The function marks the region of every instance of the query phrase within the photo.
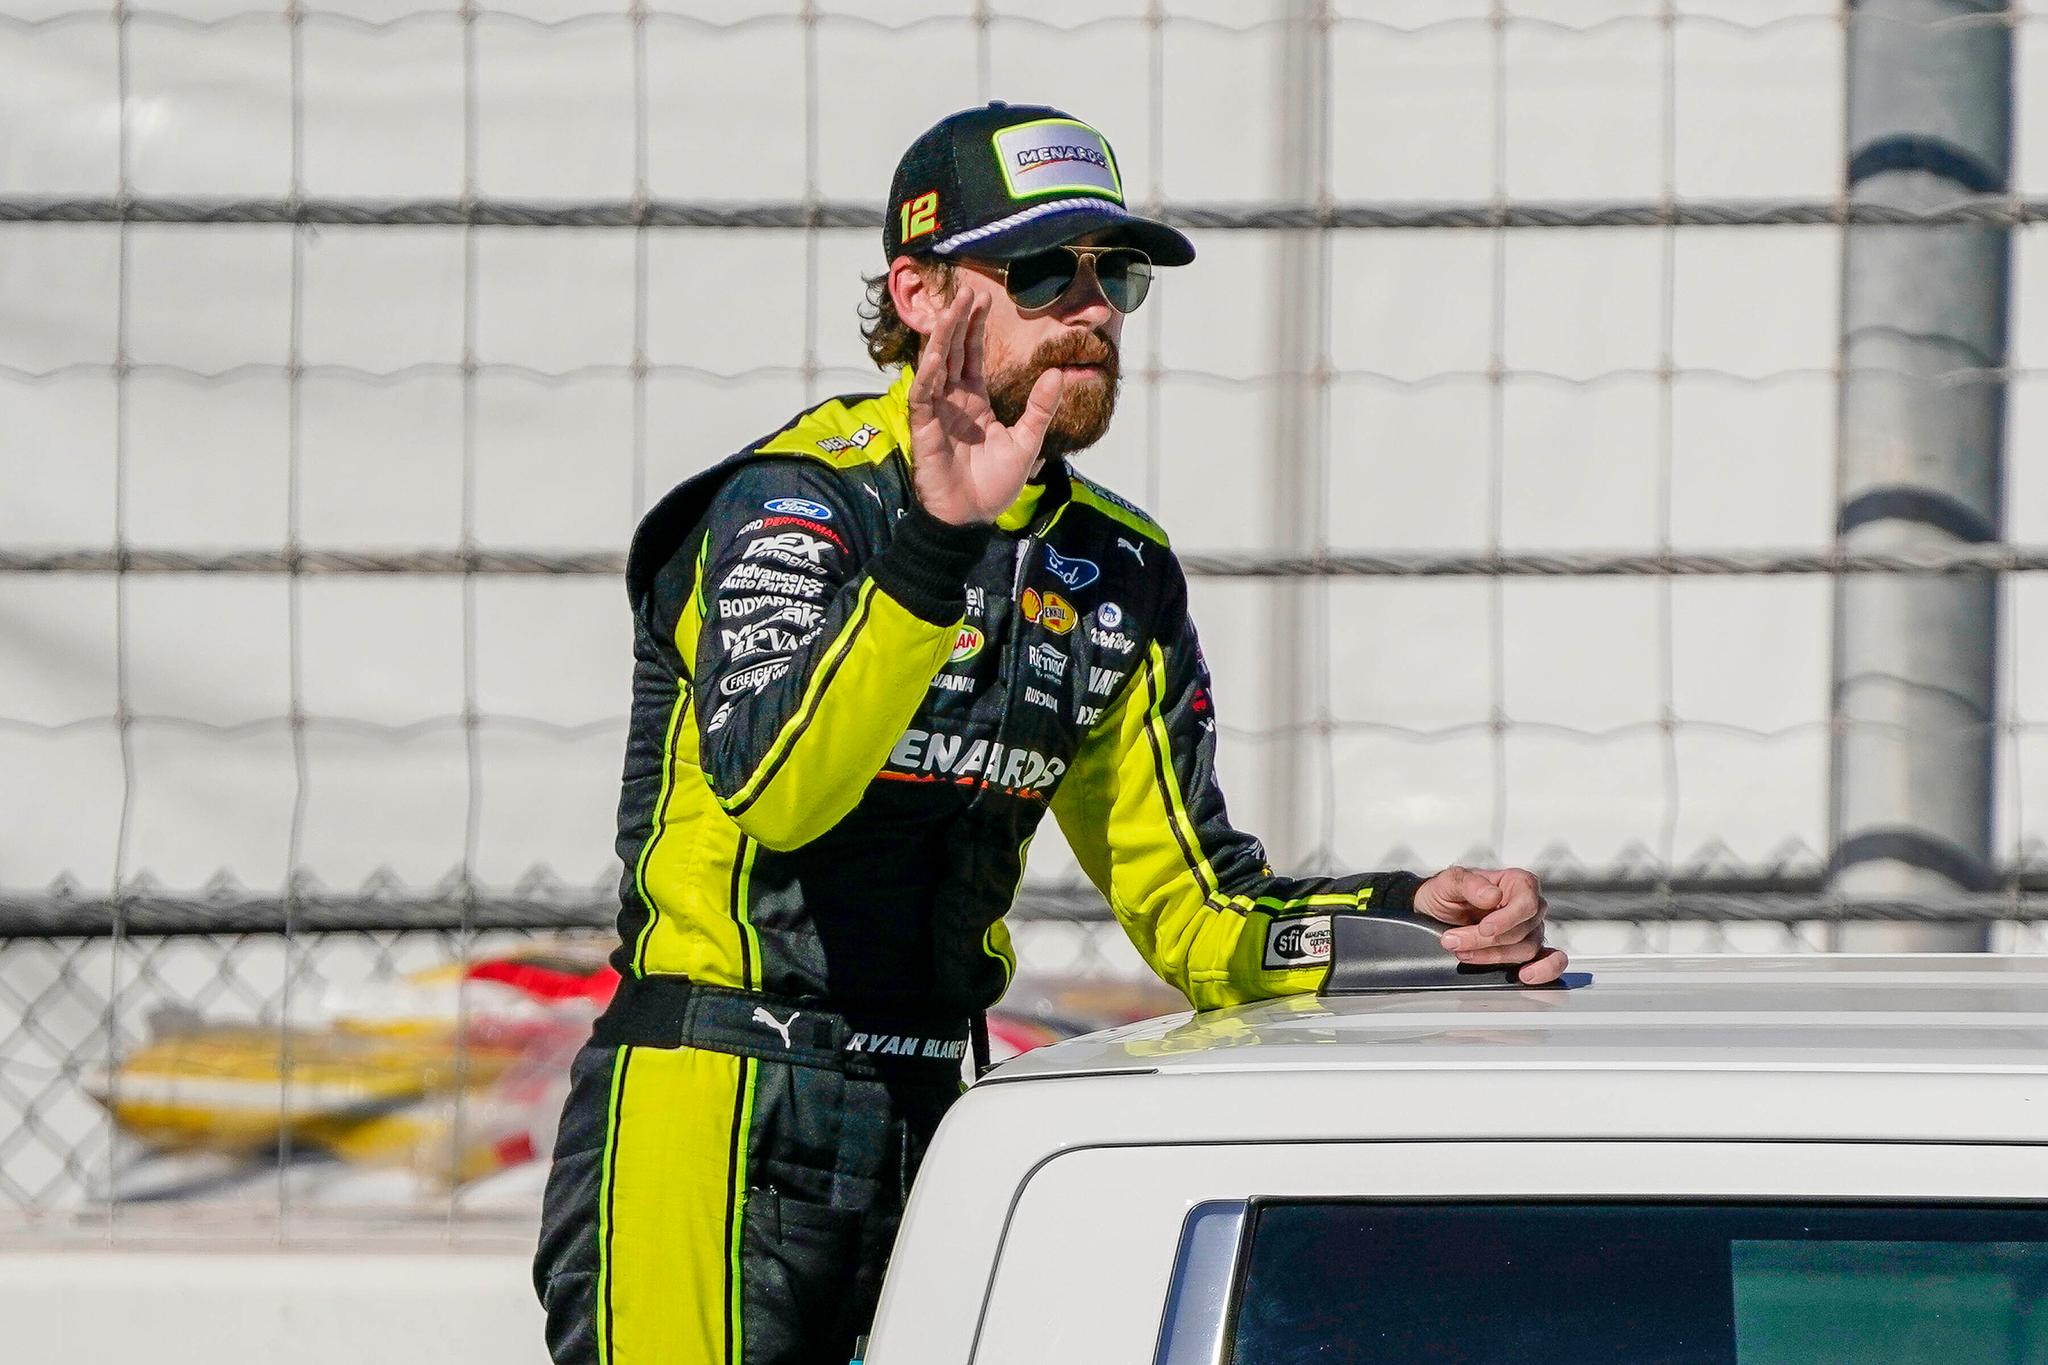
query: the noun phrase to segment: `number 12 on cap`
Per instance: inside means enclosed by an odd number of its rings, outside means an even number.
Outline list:
[[[934,190],[904,202],[901,207],[901,241],[907,241],[934,232],[937,225],[938,194]]]

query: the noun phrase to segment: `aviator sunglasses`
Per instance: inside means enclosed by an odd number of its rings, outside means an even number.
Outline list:
[[[1113,309],[1125,315],[1135,311],[1146,298],[1153,276],[1153,263],[1144,252],[1132,247],[1087,247],[1060,246],[1009,262],[987,262],[985,266],[1002,278],[1009,297],[1027,312],[1050,308],[1068,294],[1080,276],[1084,263],[1093,274],[1100,292]]]

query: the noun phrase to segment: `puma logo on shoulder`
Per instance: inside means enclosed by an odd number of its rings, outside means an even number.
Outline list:
[[[1143,548],[1142,544],[1134,542],[1127,538],[1119,537],[1117,541],[1117,546],[1130,552],[1139,565],[1143,566]]]
[[[801,1012],[793,1012],[787,1021],[777,1020],[766,1008],[757,1006],[752,1012],[751,1021],[762,1023],[773,1029],[781,1036],[786,1048],[792,1047],[790,1029],[801,1016]]]

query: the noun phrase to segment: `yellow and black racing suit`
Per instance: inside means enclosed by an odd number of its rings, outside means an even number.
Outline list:
[[[1005,923],[1032,839],[1048,808],[1143,957],[1199,1009],[1313,989],[1327,957],[1327,915],[1366,906],[1406,909],[1419,879],[1405,873],[1310,879],[1275,876],[1255,838],[1231,828],[1214,774],[1214,709],[1179,566],[1160,527],[1131,505],[1057,464],[991,527],[947,527],[921,510],[910,488],[906,371],[886,394],[829,400],[662,499],[638,529],[627,569],[638,655],[618,833],[623,875],[619,995],[576,1065],[549,1186],[537,1275],[557,1362],[843,1363],[872,1311],[901,1203],[929,1133],[957,1089],[969,1018],[1001,997],[1015,964]]]

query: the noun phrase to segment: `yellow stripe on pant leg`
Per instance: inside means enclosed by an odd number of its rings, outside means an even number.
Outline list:
[[[733,1244],[738,1235],[754,1064],[740,1057],[697,1049],[635,1047],[618,1098],[610,1173],[607,1275],[610,1355],[603,1365],[667,1365],[671,1361],[740,1363]]]
[[[615,1049],[610,1085],[607,1092],[605,1142],[602,1159],[597,1217],[598,1254],[593,1309],[598,1365],[607,1365],[611,1358],[608,1337],[611,1326],[609,1279],[610,1267],[612,1170],[618,1135],[619,1102],[625,1073],[633,1050],[628,1045]]]

